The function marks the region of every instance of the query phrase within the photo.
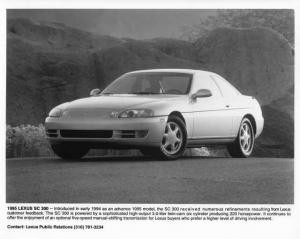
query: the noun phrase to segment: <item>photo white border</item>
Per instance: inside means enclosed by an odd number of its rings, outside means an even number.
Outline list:
[[[100,1],[92,0],[55,1],[29,0],[25,1],[17,0],[5,0],[0,2],[0,24],[1,36],[0,40],[1,84],[0,91],[1,103],[0,119],[1,139],[0,143],[1,163],[0,177],[1,181],[0,212],[0,238],[62,238],[68,236],[88,237],[96,235],[101,238],[159,238],[163,237],[172,238],[186,238],[193,237],[202,238],[206,237],[211,238],[252,238],[300,238],[298,226],[300,220],[299,201],[299,181],[299,163],[297,159],[299,158],[299,125],[299,107],[299,89],[297,81],[299,74],[298,46],[299,34],[299,19],[298,14],[299,10],[299,6],[296,1],[289,0],[285,1],[264,0],[240,1],[226,1],[218,0],[212,1],[182,0],[161,0],[143,1],[133,0],[129,1],[115,0]],[[295,174],[295,179],[294,183],[295,191],[295,200],[293,216],[290,218],[277,219],[271,222],[196,222],[192,223],[188,222],[123,222],[119,223],[115,222],[105,222],[105,229],[102,231],[65,231],[67,232],[43,230],[38,233],[35,231],[18,231],[14,232],[6,230],[6,199],[5,192],[6,182],[5,145],[6,123],[6,53],[6,8],[51,8],[56,9],[63,8],[92,9],[90,8],[106,9],[110,8],[139,9],[147,8],[154,9],[204,9],[266,8],[282,8],[295,9],[295,108],[295,166],[294,170]]]

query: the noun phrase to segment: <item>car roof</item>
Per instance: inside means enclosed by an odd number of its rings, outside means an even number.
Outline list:
[[[193,74],[197,73],[204,74],[215,74],[215,73],[207,71],[192,69],[183,69],[172,68],[168,69],[153,69],[141,70],[129,72],[127,73],[141,73],[146,72],[144,73],[151,72],[167,72],[182,73],[186,73]]]

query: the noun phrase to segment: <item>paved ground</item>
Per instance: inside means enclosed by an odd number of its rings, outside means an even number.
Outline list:
[[[293,203],[294,191],[294,159],[262,158],[236,159],[230,158],[203,158],[193,157],[185,158],[175,161],[156,161],[155,159],[138,157],[118,157],[112,158],[106,157],[104,158],[90,158],[79,161],[66,161],[53,158],[37,159],[7,159],[7,202],[46,203],[171,203],[216,204],[220,203],[245,204],[257,203],[262,204],[282,204]]]

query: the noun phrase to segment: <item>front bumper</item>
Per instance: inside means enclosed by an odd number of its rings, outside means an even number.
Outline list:
[[[47,117],[45,122],[45,126],[47,134],[47,138],[51,144],[55,144],[65,142],[80,142],[88,144],[92,147],[102,148],[102,144],[104,148],[115,148],[119,146],[135,147],[160,146],[165,127],[167,120],[167,116],[160,116],[160,117],[126,119],[113,118],[107,119],[70,119]],[[89,132],[93,133],[93,131],[97,132],[102,131],[112,131],[112,135],[104,138],[86,135],[82,135],[79,137],[72,135],[70,136],[62,134],[63,130]],[[121,136],[121,132],[128,132],[133,131],[137,132],[137,137],[132,137],[130,138]],[[53,132],[57,132],[53,138],[53,134],[49,134],[48,132]],[[148,132],[144,134],[140,134],[140,132]]]

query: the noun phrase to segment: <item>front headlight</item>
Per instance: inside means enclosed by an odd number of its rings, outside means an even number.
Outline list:
[[[53,108],[49,113],[49,117],[58,117],[56,118],[61,117],[62,113],[62,110],[58,108]]]
[[[154,115],[154,114],[153,110],[149,109],[129,109],[131,110],[122,111],[124,112],[120,113],[118,117],[121,118],[142,118],[153,117]]]

